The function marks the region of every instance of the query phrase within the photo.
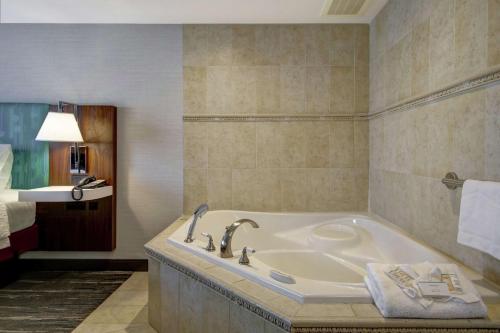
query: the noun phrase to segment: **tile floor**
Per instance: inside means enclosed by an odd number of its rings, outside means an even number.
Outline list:
[[[148,276],[147,272],[136,272],[125,282],[95,310],[72,332],[77,333],[116,333],[120,332],[135,333],[153,333],[157,332],[148,324]]]

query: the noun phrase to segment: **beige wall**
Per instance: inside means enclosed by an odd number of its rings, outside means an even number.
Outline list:
[[[450,191],[439,181],[449,171],[455,171],[461,178],[486,179],[500,181],[500,85],[497,83],[485,88],[400,112],[385,114],[370,121],[370,207],[371,211],[402,227],[414,236],[464,262],[494,280],[500,282],[500,261],[456,242],[460,199],[460,190]],[[499,23],[500,1],[475,0],[465,1],[390,1],[370,26],[370,112],[380,111],[397,102],[426,93],[430,93],[453,82],[462,80],[500,64],[499,42],[500,30]]]
[[[208,122],[184,121],[184,210],[189,213],[200,203],[207,202],[212,209],[236,209],[266,211],[305,211],[366,210],[368,186],[368,125],[366,121],[354,121],[353,114],[368,113],[368,58],[369,30],[367,25],[186,25],[184,29],[184,115],[237,115],[252,116],[251,121],[213,121]],[[307,121],[284,121],[283,116],[313,116]],[[321,120],[318,115],[347,115],[349,117]],[[279,115],[277,121],[262,120],[265,115]]]

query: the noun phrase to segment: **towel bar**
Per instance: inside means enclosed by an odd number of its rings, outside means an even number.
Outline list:
[[[459,178],[457,174],[454,172],[448,172],[442,180],[442,182],[448,189],[453,190],[457,189],[458,187],[462,187],[465,181],[465,180]]]

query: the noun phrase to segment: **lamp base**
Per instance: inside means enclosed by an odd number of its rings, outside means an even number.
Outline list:
[[[80,146],[70,145],[70,175],[87,175],[87,156],[88,150],[87,146]]]

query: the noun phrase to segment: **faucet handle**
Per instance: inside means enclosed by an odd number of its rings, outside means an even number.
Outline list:
[[[239,264],[244,265],[249,265],[250,263],[250,261],[248,257],[247,252],[254,253],[256,252],[256,250],[252,248],[249,248],[245,246],[242,250],[242,253],[239,259]]]
[[[200,234],[208,238],[208,244],[204,249],[210,252],[212,252],[216,250],[216,247],[214,246],[213,239],[211,235],[205,232],[204,232]]]

